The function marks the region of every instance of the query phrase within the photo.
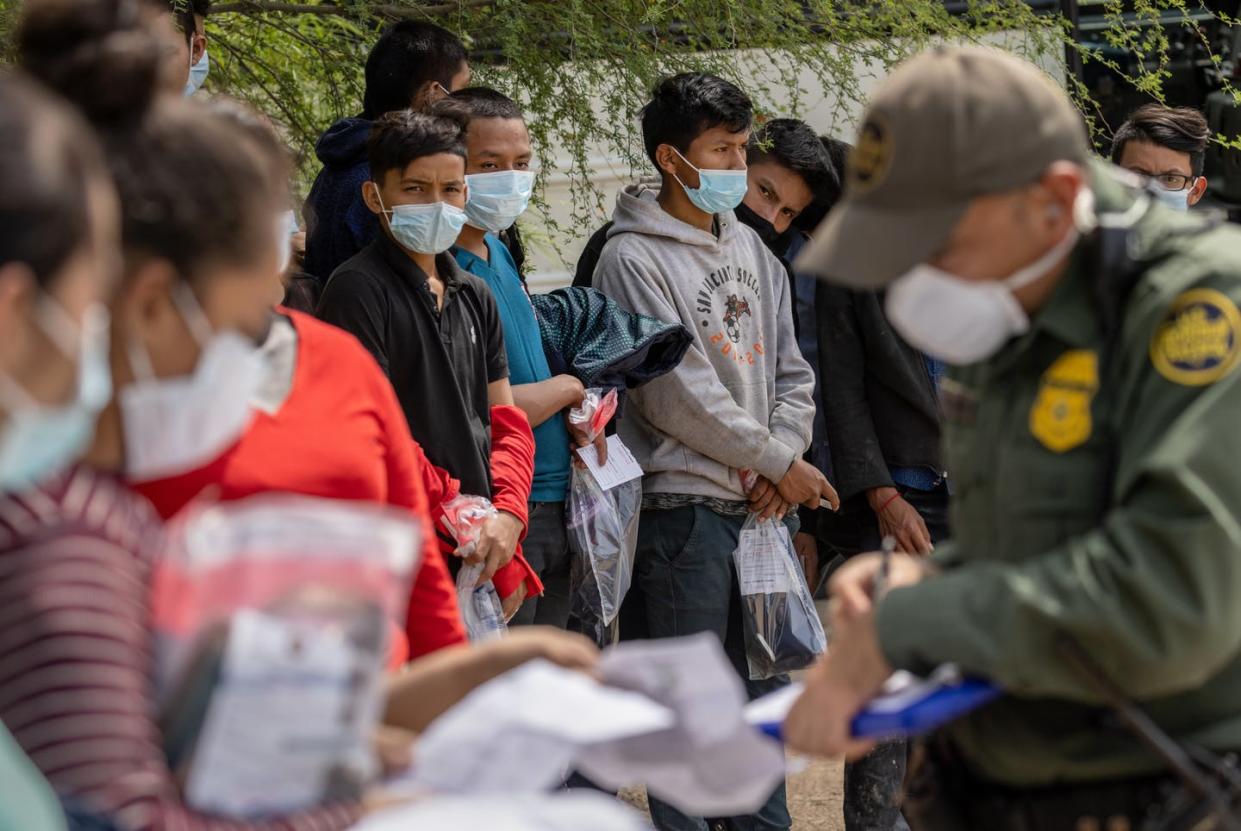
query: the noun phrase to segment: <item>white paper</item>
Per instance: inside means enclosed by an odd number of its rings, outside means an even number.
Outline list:
[[[600,786],[617,788],[644,783],[651,794],[689,814],[705,816],[745,815],[758,810],[784,776],[784,752],[778,743],[755,730],[743,719],[744,687],[715,636],[704,634],[691,637],[621,644],[604,655],[599,668],[605,682],[640,691],[675,711],[677,722],[671,730],[587,747],[574,761],[575,768]]]
[[[648,831],[651,827],[640,814],[613,797],[592,791],[577,790],[553,794],[515,794],[438,797],[424,801],[383,810],[367,817],[351,828],[355,831],[472,831],[479,828],[488,831]]]
[[[611,435],[607,441],[607,463],[601,467],[598,462],[597,450],[593,445],[577,448],[577,453],[594,477],[601,489],[606,491],[626,482],[642,477],[643,473],[642,468],[622,441],[618,435]]]
[[[199,810],[241,818],[306,809],[322,801],[329,772],[349,755],[356,716],[364,706],[362,687],[355,684],[356,658],[344,632],[303,621],[293,621],[254,611],[241,611],[233,616],[219,684],[215,690],[192,761],[186,789],[189,803]]]
[[[781,523],[768,526],[769,521],[756,529],[740,531],[738,555],[736,559],[740,594],[744,595],[786,593],[791,592],[792,586],[787,560],[788,528]]]
[[[796,682],[751,702],[745,707],[745,719],[747,723],[756,726],[775,724],[782,724],[796,701],[804,690],[804,683]]]
[[[602,685],[580,673],[562,669],[544,661],[534,661],[481,686],[429,726],[416,747],[414,766],[408,775],[389,785],[390,789],[438,792],[538,791],[558,786],[582,746],[668,729],[674,722],[674,714],[666,707],[639,694]]]

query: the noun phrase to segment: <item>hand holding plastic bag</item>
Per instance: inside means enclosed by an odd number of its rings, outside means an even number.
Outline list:
[[[490,640],[502,636],[507,630],[501,601],[491,580],[479,581],[487,564],[481,560],[470,562],[475,553],[483,525],[498,513],[488,499],[478,496],[461,495],[443,505],[443,524],[458,544],[457,554],[466,560],[457,574],[456,583],[458,599],[469,640],[475,642]]]
[[[570,547],[574,554],[571,569],[572,610],[600,646],[615,641],[614,624],[632,579],[642,488],[640,478],[626,482],[604,491],[589,470],[575,465],[572,471],[568,501],[568,526]],[[593,441],[603,430],[616,411],[618,394],[613,390],[589,389],[581,406],[570,411],[569,419],[585,437]]]
[[[827,649],[826,636],[798,560],[787,526],[780,520],[762,519],[751,513],[747,518],[740,532],[738,545],[733,555],[742,601],[742,613],[750,680],[762,680],[807,667]],[[747,487],[752,478],[746,470],[741,480]]]

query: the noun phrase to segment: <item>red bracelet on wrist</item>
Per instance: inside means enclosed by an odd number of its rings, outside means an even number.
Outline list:
[[[901,497],[900,491],[897,491],[891,496],[877,509],[876,514],[881,514],[896,500]]]

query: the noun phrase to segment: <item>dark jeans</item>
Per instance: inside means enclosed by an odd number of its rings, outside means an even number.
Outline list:
[[[843,811],[846,831],[908,831],[909,827],[899,808],[907,766],[907,742],[897,741],[879,746],[867,756],[845,766]],[[877,519],[864,497],[860,496],[849,500],[831,525],[831,544],[847,557],[881,548],[882,541]],[[933,544],[948,538],[948,494],[946,486],[933,491],[919,491],[901,488],[902,495],[918,512],[925,522]]]
[[[570,555],[566,530],[565,502],[529,502],[528,527],[522,550],[525,557],[544,585],[544,593],[538,597],[528,598],[510,621],[510,625],[547,625],[565,629],[568,621],[570,608]]]
[[[720,515],[703,506],[695,505],[667,510],[643,510],[640,520],[634,578],[645,612],[645,636],[652,638],[676,637],[707,631],[715,633],[745,684],[751,700],[788,684],[785,676],[763,681],[749,682],[740,612],[740,598],[732,558],[745,517]],[[791,828],[784,785],[780,785],[757,814],[727,819],[728,826],[737,831],[765,831]],[[707,819],[687,816],[666,803],[651,797],[650,810],[655,826],[662,831],[708,831]],[[787,518],[791,533],[796,530],[796,517]]]

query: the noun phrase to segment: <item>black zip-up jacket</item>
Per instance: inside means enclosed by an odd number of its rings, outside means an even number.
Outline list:
[[[842,501],[876,487],[893,486],[890,467],[926,467],[942,472],[938,399],[924,356],[904,341],[891,327],[883,311],[883,293],[854,291],[820,283],[816,299],[823,407],[836,487]]]

